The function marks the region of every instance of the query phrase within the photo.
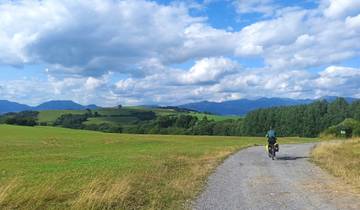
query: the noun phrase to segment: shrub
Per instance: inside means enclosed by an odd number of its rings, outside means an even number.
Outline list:
[[[33,126],[37,125],[37,120],[38,112],[32,111],[22,111],[24,112],[14,113],[10,113],[6,115],[5,114],[5,118],[4,123],[14,125],[29,126]]]
[[[324,136],[328,135],[336,137],[343,137],[342,131],[345,131],[345,137],[350,138],[348,137],[356,136],[360,136],[360,122],[351,118],[347,118],[342,122],[336,125],[330,127],[323,132]]]
[[[66,115],[62,115],[57,119],[55,120],[54,124],[55,126],[59,125],[63,127],[70,128],[78,129],[82,129],[85,127],[82,123],[86,121],[88,117],[88,115],[86,114],[82,115],[76,114],[64,114]]]

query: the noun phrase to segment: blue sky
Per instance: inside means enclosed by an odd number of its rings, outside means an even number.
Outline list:
[[[360,97],[360,2],[356,0],[310,0],[296,1],[274,0],[160,0],[156,1],[144,0],[81,0],[77,1],[65,0],[39,0],[17,1],[0,0],[0,98],[35,105],[48,100],[72,100],[84,104],[94,103],[99,105],[110,106],[118,104],[134,105],[143,104],[173,105],[203,100],[218,101],[264,97],[315,98],[330,95]]]

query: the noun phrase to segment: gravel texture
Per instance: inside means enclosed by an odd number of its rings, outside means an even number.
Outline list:
[[[314,209],[314,210],[353,209],[360,210],[360,197],[350,186],[345,184],[338,178],[333,177],[309,161],[309,154],[314,144],[300,144],[296,145],[280,145],[280,151],[277,155],[277,160],[271,160],[267,155],[264,146],[259,146],[246,149],[239,152],[231,156],[209,177],[207,185],[204,191],[197,199],[194,203],[193,209],[198,210],[221,210],[244,209],[268,210],[271,209],[277,210],[286,209],[307,210]]]

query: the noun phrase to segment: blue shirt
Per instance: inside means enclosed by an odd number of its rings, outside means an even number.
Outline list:
[[[267,137],[270,138],[275,138],[276,136],[276,134],[275,130],[269,130],[267,133]]]

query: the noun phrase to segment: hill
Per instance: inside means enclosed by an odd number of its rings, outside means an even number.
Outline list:
[[[58,101],[49,101],[41,104],[33,108],[35,110],[77,110],[86,109],[86,107],[76,103],[72,101],[64,100],[66,101],[62,101],[56,100]]]
[[[202,120],[203,117],[207,117],[210,120],[220,121],[230,119],[239,119],[239,116],[224,116],[209,114],[202,113],[193,111],[188,111],[171,108],[154,107],[142,106],[128,106],[130,107],[114,108],[97,108],[95,111],[100,115],[96,117],[93,116],[89,118],[86,124],[99,124],[103,123],[118,124],[130,124],[133,122],[141,121],[141,114],[146,114],[149,112],[154,112],[157,117],[160,116],[179,115],[183,114],[195,116]],[[51,124],[58,118],[62,115],[67,114],[85,114],[87,110],[44,110],[39,112],[39,122],[46,122]]]
[[[9,112],[18,112],[31,109],[31,107],[30,106],[18,103],[9,101],[7,100],[0,100],[0,114],[1,114]]]
[[[202,112],[208,112],[213,113],[219,115],[235,115],[244,116],[249,112],[258,109],[263,108],[267,108],[283,106],[291,106],[296,105],[309,104],[317,100],[324,99],[331,102],[337,99],[339,97],[331,96],[327,96],[315,100],[307,99],[301,99],[279,98],[263,98],[251,100],[247,99],[234,100],[230,101],[218,102],[214,102],[204,101],[200,102],[181,105],[178,107],[190,109]],[[344,98],[349,104],[358,99],[352,98]]]

